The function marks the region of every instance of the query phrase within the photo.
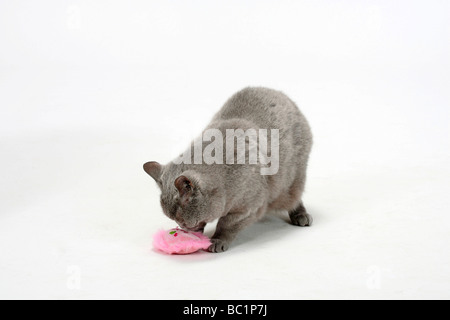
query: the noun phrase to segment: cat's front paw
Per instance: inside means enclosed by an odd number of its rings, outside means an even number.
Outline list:
[[[220,253],[218,252],[223,252],[227,250],[228,250],[229,245],[228,242],[225,241],[220,239],[211,239],[211,243],[212,243],[208,249],[209,252]]]

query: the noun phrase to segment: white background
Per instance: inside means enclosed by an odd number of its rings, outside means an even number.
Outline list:
[[[43,298],[72,299],[114,298],[177,299],[357,299],[450,298],[449,166],[450,48],[450,3],[446,1],[55,1],[0,1],[0,150],[1,154],[0,217],[0,298]],[[167,256],[152,250],[151,237],[158,229],[176,226],[161,211],[157,186],[142,170],[142,163],[153,160],[168,162],[198,134],[230,95],[246,86],[267,86],[284,91],[298,104],[311,123],[315,139],[304,202],[316,221],[311,228],[298,228],[287,223],[287,213],[271,216],[241,233],[228,252],[221,254],[198,253],[186,256]]]

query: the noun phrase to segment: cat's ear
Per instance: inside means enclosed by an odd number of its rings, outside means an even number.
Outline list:
[[[189,199],[193,192],[194,186],[191,180],[185,176],[181,175],[176,179],[175,180],[174,184],[178,191],[180,195],[180,198],[185,199],[185,201],[189,201]]]
[[[152,161],[145,163],[143,166],[144,171],[152,177],[155,181],[159,182],[162,171],[162,164],[161,166],[158,162]]]

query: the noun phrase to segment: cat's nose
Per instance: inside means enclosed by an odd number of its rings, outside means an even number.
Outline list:
[[[176,221],[181,228],[184,229],[190,230],[194,228],[195,226],[190,225],[185,221],[182,219],[177,219]]]
[[[183,218],[178,215],[177,215],[175,219],[175,220],[182,228],[185,227],[185,222]]]

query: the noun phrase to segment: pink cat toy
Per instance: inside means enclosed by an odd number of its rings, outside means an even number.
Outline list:
[[[177,227],[169,230],[162,230],[158,232],[154,235],[153,242],[154,247],[159,250],[169,254],[187,254],[195,252],[201,249],[206,250],[212,244],[209,238],[200,232],[189,232]]]

